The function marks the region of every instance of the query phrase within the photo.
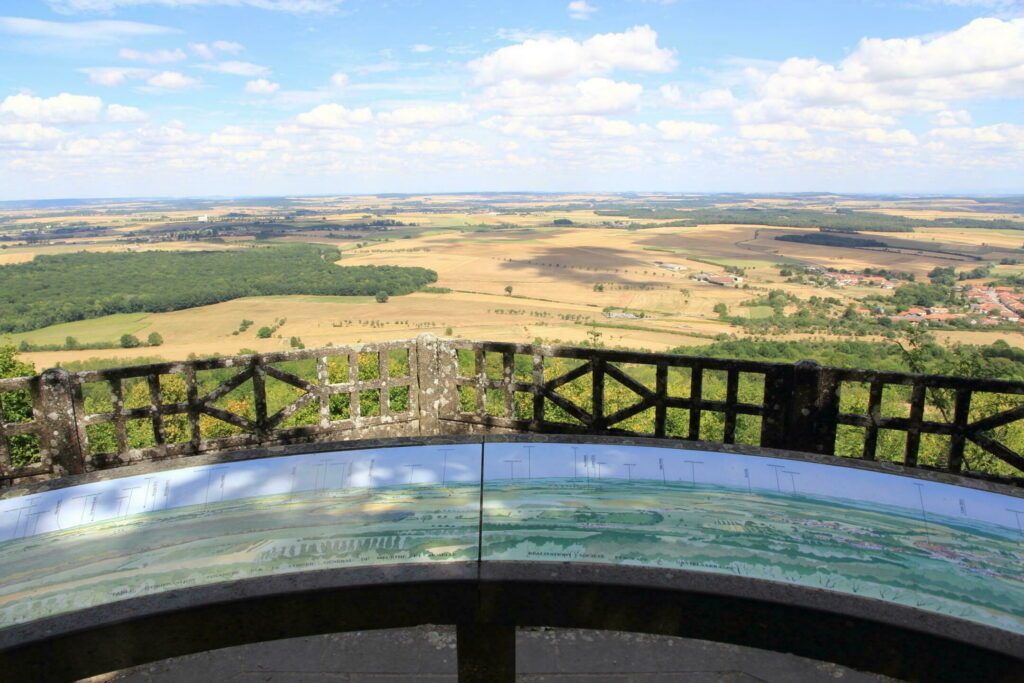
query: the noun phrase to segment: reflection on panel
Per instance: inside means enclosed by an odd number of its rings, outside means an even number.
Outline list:
[[[763,457],[634,446],[511,443],[486,445],[482,560],[519,560],[629,564],[729,574],[844,592],[894,602],[1024,633],[1024,499],[864,470]]]
[[[322,568],[414,562],[477,560],[481,448],[477,444],[348,451],[275,458],[169,471],[106,481],[0,501],[0,627],[117,600],[174,589],[236,579]]]

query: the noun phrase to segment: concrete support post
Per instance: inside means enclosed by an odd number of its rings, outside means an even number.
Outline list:
[[[72,383],[69,372],[60,368],[45,370],[40,376],[39,393],[39,404],[41,415],[40,447],[44,458],[49,458],[53,465],[54,473],[58,476],[84,473],[84,456],[79,438],[74,402]]]
[[[459,683],[515,683],[515,641],[516,631],[514,626],[481,623],[457,624],[457,643],[458,677]]]

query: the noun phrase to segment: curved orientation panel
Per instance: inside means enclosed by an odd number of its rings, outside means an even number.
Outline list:
[[[98,661],[119,665],[251,640],[343,629],[480,618],[517,623],[635,629],[712,638],[798,651],[817,624],[867,625],[878,634],[901,633],[924,649],[945,643],[1003,658],[1024,657],[1024,500],[1007,489],[991,490],[791,457],[714,452],[597,439],[580,443],[497,441],[354,449],[247,460],[133,475],[0,500],[0,650],[41,658],[52,640],[129,631],[134,620],[140,629],[199,634],[197,619],[215,625],[211,610],[236,620],[255,609],[272,622],[162,647],[132,636],[138,652]],[[691,616],[725,608],[739,623],[715,628],[676,616],[659,625],[645,624],[644,613],[656,614],[661,594],[665,606],[686,604]],[[805,651],[884,671],[893,652],[851,655],[820,645]],[[771,624],[773,613],[793,620],[788,638],[751,634],[754,622]],[[281,610],[316,610],[320,600],[343,613],[331,617],[283,616]],[[405,606],[390,606],[369,620],[366,600],[389,601],[388,586]],[[100,672],[81,661],[65,669],[80,674]],[[452,590],[448,607],[434,604]]]

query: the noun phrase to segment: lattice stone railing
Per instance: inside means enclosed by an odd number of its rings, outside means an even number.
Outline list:
[[[1024,484],[1024,383],[990,380],[824,368],[811,361],[783,364],[596,349],[437,339],[427,334],[414,340],[150,365],[73,373],[55,369],[34,377],[0,380],[0,477],[7,483],[104,469],[134,462],[288,443],[494,431],[629,435],[749,445],[880,460],[977,476],[1002,477]]]

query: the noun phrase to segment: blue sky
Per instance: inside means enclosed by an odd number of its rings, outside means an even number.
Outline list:
[[[302,194],[508,190],[559,191],[659,191],[1024,192],[1024,4],[1017,0],[794,1],[600,0],[498,2],[325,0],[15,0],[0,4],[0,199],[114,196]]]

